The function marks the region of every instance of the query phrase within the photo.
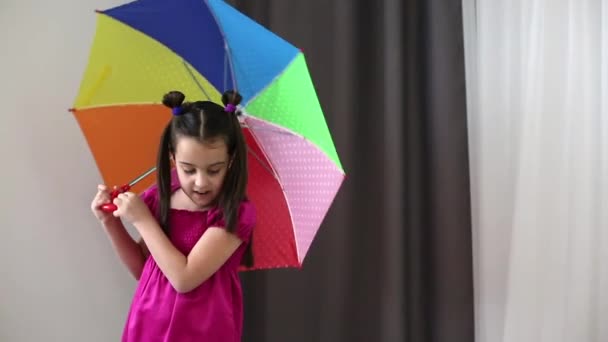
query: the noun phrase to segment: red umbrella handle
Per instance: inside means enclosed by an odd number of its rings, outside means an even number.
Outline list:
[[[105,203],[100,206],[100,209],[105,212],[109,213],[113,212],[117,209],[117,205],[113,204],[113,200],[121,193],[128,192],[131,188],[131,186],[127,184],[119,188],[115,188],[110,194],[111,200],[107,203]]]
[[[117,206],[115,204],[111,203],[106,203],[102,205],[101,205],[100,209],[105,212],[110,213],[115,212],[113,211],[117,210]]]

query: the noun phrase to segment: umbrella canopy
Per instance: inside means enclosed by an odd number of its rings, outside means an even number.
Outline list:
[[[177,89],[185,93],[190,101],[207,100],[221,103],[221,94],[228,89],[236,89],[243,97],[240,119],[248,145],[249,179],[247,195],[257,208],[258,223],[253,234],[254,269],[281,267],[301,267],[304,258],[344,178],[344,173],[321,108],[302,52],[292,45],[220,0],[140,0],[97,13],[97,26],[88,64],[72,111],[85,137],[105,183],[109,185],[122,184],[141,175],[154,166],[161,132],[171,118],[171,112],[159,102],[167,91]],[[133,185],[132,191],[140,192],[156,181],[153,174]]]

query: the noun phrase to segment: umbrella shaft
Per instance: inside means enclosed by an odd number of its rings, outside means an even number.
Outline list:
[[[129,186],[133,186],[146,177],[156,170],[156,167],[153,167],[151,168],[143,174],[138,177],[129,183]]]

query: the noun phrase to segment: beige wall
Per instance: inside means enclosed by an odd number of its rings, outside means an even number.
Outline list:
[[[94,9],[112,7],[120,2],[105,0],[57,0],[53,1],[15,0],[0,0],[0,144],[3,156],[0,171],[0,305],[0,342],[57,341],[99,342],[118,341],[135,283],[117,261],[104,235],[89,210],[89,204],[100,177],[74,118],[67,111],[76,95],[95,27]]]

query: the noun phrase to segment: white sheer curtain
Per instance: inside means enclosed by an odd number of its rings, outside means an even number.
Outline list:
[[[477,342],[608,342],[608,72],[608,0],[463,0],[470,142],[474,237]]]

